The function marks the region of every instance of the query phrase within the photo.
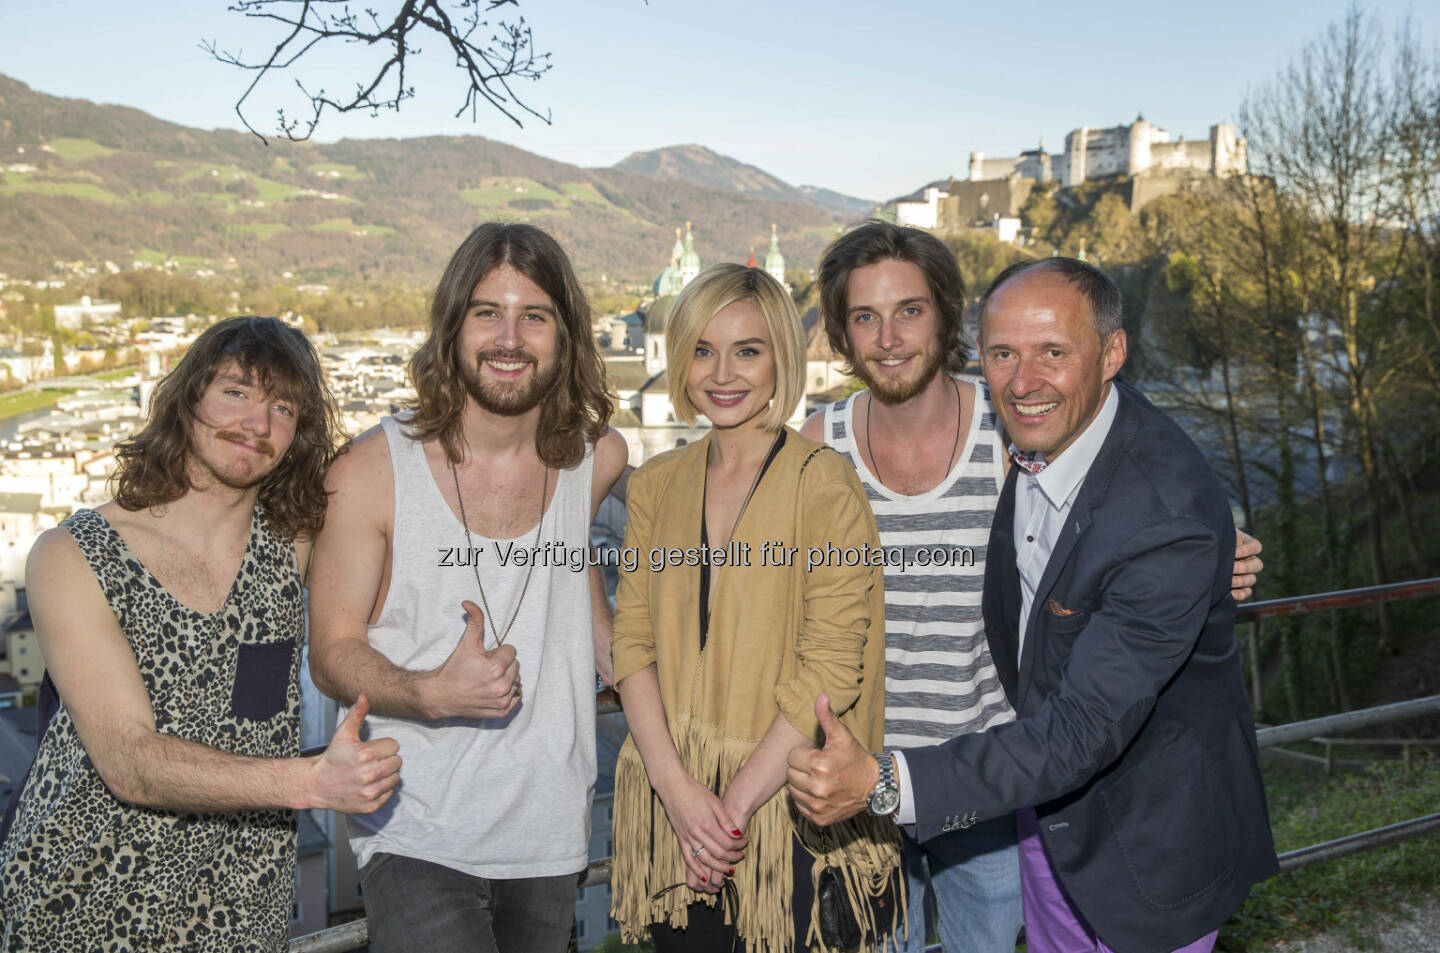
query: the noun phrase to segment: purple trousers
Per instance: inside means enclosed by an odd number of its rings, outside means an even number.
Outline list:
[[[1019,848],[1022,899],[1025,919],[1025,935],[1029,953],[1113,953],[1110,947],[1099,939],[1065,892],[1046,855],[1040,837],[1038,820],[1032,807],[1015,811]],[[1217,932],[1213,931],[1173,953],[1210,953],[1216,941]]]

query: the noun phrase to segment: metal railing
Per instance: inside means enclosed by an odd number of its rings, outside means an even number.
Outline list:
[[[1252,660],[1258,661],[1253,623],[1260,620],[1440,594],[1440,577],[1421,580],[1257,602],[1240,607],[1236,623],[1251,623]],[[1351,730],[1440,712],[1440,694],[1421,698],[1282,725],[1257,729],[1257,742],[1261,748],[1322,737],[1328,733]],[[1420,817],[1279,854],[1278,859],[1282,873],[1440,831],[1440,813]],[[368,924],[362,919],[293,939],[288,953],[350,953],[368,942]],[[579,886],[602,885],[610,882],[610,858],[591,862]],[[597,693],[597,714],[604,714],[620,710],[613,689]],[[937,953],[939,945],[929,947],[926,953]]]

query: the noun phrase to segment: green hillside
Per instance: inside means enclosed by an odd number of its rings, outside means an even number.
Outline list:
[[[567,247],[584,277],[639,283],[651,279],[668,261],[676,226],[692,220],[701,261],[744,260],[751,246],[768,242],[770,222],[778,222],[785,252],[795,265],[811,265],[839,220],[810,202],[748,198],[740,193],[611,169],[583,169],[478,137],[439,137],[405,140],[346,140],[332,144],[273,142],[268,146],[243,133],[191,129],[162,121],[133,109],[49,96],[0,75],[0,272],[26,277],[43,277],[55,261],[112,262],[123,268],[154,257],[199,262],[215,270],[260,275],[291,274],[295,280],[332,281],[358,276],[371,280],[431,283],[468,230],[484,220],[527,221],[548,229]]]

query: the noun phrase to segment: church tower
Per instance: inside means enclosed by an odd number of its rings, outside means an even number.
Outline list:
[[[784,287],[790,290],[786,284],[785,277],[785,257],[781,254],[778,242],[777,228],[776,224],[772,222],[772,234],[769,249],[764,260],[764,268],[766,272]]]
[[[691,223],[686,221],[683,251],[679,263],[682,287],[698,276],[700,269],[700,259],[694,248],[693,237],[691,230]]]

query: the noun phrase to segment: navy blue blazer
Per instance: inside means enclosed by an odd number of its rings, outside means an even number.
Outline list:
[[[1200,451],[1178,426],[1127,384],[1119,380],[1120,401],[1114,423],[1079,491],[1038,588],[1017,666],[1021,597],[1013,536],[1017,467],[1012,467],[998,504],[987,551],[983,612],[992,655],[1018,721],[905,753],[916,810],[915,835],[920,841],[1020,807],[1035,806],[1047,854],[1069,896],[1100,938],[1119,953],[1160,953],[1176,949],[1215,929],[1244,901],[1252,884],[1278,872],[1253,726],[1233,630],[1235,603],[1229,594],[1235,532],[1226,497]]]

